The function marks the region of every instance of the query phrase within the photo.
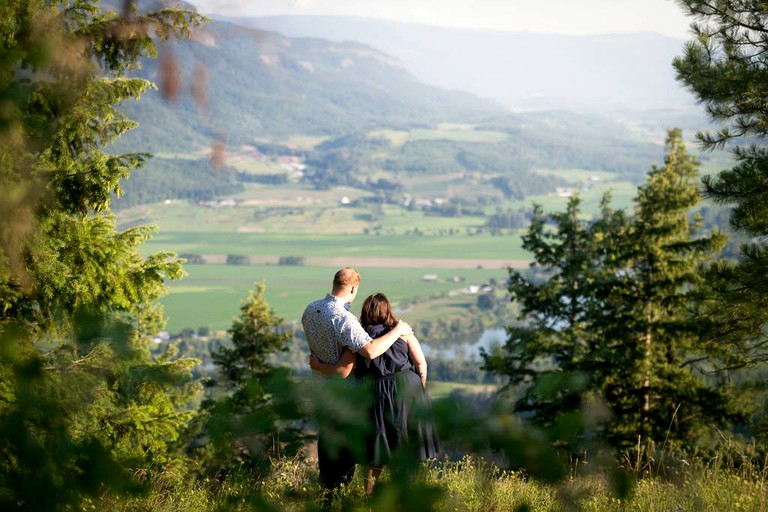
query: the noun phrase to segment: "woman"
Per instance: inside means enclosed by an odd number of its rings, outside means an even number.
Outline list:
[[[371,412],[374,434],[367,444],[369,466],[366,484],[366,494],[371,495],[383,465],[389,462],[393,452],[402,447],[409,450],[422,461],[436,457],[439,450],[437,437],[432,426],[424,417],[430,405],[429,398],[426,392],[427,363],[417,338],[413,334],[397,340],[383,355],[371,360],[358,356],[352,359],[349,354],[343,355],[336,366],[321,364],[311,357],[309,366],[325,374],[337,373],[346,377],[352,370],[357,380],[371,379],[375,399]],[[366,298],[362,306],[360,321],[371,337],[375,338],[384,334],[393,328],[398,321],[386,296],[380,292]]]

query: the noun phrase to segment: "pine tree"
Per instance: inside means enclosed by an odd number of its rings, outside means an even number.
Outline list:
[[[678,79],[690,88],[711,118],[723,127],[715,133],[699,133],[699,139],[705,149],[730,147],[737,163],[735,167],[703,180],[706,197],[717,203],[732,207],[731,223],[734,228],[748,235],[751,241],[742,245],[736,265],[721,264],[712,278],[720,299],[709,311],[710,316],[719,316],[719,322],[713,322],[711,345],[724,347],[721,367],[737,368],[768,360],[768,271],[768,155],[765,141],[768,136],[768,69],[764,56],[768,48],[768,5],[762,2],[739,0],[679,0],[684,11],[695,19],[692,28],[695,39],[687,44],[683,55],[674,61]]]
[[[510,386],[523,386],[524,394],[517,404],[517,411],[530,414],[535,423],[551,431],[559,443],[573,443],[584,433],[578,418],[586,405],[585,400],[599,382],[600,338],[593,328],[594,318],[600,315],[603,307],[596,286],[604,280],[603,274],[612,270],[610,260],[616,237],[622,234],[626,221],[623,212],[610,209],[610,193],[602,199],[601,215],[592,221],[581,213],[579,196],[571,197],[565,212],[546,216],[537,204],[528,232],[523,238],[523,247],[535,256],[528,276],[510,268],[509,289],[513,300],[518,302],[521,324],[508,328],[509,337],[503,354],[484,355],[486,369],[510,376]]]

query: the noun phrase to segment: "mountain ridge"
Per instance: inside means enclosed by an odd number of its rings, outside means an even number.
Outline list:
[[[235,19],[241,24],[279,32],[292,37],[317,37],[333,40],[351,40],[367,44],[396,57],[420,80],[440,87],[463,90],[517,109],[577,109],[594,112],[605,112],[609,108],[653,108],[691,106],[693,98],[676,82],[671,65],[672,58],[681,52],[684,41],[652,32],[641,32],[621,34],[575,35],[456,28],[338,16],[293,16],[217,17],[217,19]],[[528,84],[513,81],[513,73],[518,68]],[[464,71],[463,75],[454,74],[452,65]],[[493,70],[494,59],[502,64]],[[557,80],[566,81],[561,88]]]
[[[613,171],[635,180],[663,155],[660,146],[633,140],[632,134],[614,121],[572,113],[514,113],[502,105],[462,91],[448,90],[421,83],[396,59],[363,43],[342,43],[309,37],[291,37],[275,32],[214,19],[191,40],[171,43],[164,49],[173,60],[183,89],[174,102],[164,101],[157,91],[149,91],[139,102],[127,102],[122,108],[140,127],[121,138],[115,149],[151,151],[161,155],[125,184],[126,193],[147,202],[158,197],[151,185],[153,179],[169,184],[164,189],[183,187],[183,197],[204,198],[241,187],[236,168],[206,170],[200,163],[210,157],[203,150],[217,145],[235,153],[260,141],[269,141],[289,152],[287,140],[294,136],[312,136],[318,140],[308,151],[307,161],[313,186],[355,183],[365,187],[378,180],[375,173],[414,173],[477,172],[500,178],[499,182],[514,193],[524,195],[552,186],[548,179],[533,174],[536,169],[573,168]],[[459,125],[465,134],[474,130],[490,132],[490,140],[455,140],[455,133],[439,128],[447,124]],[[160,61],[148,60],[138,75],[156,82],[161,81]],[[399,136],[422,130],[427,134],[408,138],[401,146],[383,138],[371,139],[380,130]],[[202,190],[218,179],[228,186],[217,192]],[[207,101],[196,100],[192,90],[205,85]],[[201,68],[208,79],[201,85]],[[199,185],[187,182],[194,176]]]
[[[282,136],[294,134],[324,135],[346,133],[383,126],[456,121],[497,115],[504,110],[501,106],[460,91],[447,91],[417,82],[399,63],[383,53],[362,44],[335,43],[314,38],[290,38],[271,31],[255,30],[226,22],[212,21],[192,40],[170,44],[186,91],[190,90],[195,79],[195,67],[199,64],[206,67],[209,111],[208,116],[199,115],[191,94],[185,94],[173,105],[164,105],[157,94],[148,94],[138,103],[126,104],[125,109],[129,116],[141,120],[153,117],[152,111],[175,109],[162,117],[170,121],[178,117],[179,133],[186,133],[192,127],[206,135],[217,133],[237,144],[247,143],[254,136]],[[147,61],[139,76],[155,81],[160,81],[157,61]],[[162,140],[166,137],[150,137],[148,141]]]

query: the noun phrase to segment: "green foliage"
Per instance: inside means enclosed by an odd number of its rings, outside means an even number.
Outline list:
[[[268,361],[269,355],[284,349],[285,343],[292,335],[288,332],[278,332],[283,320],[275,316],[264,297],[265,285],[261,282],[250,294],[240,309],[241,313],[228,332],[232,340],[232,347],[222,348],[213,354],[213,360],[220,370],[221,377],[218,384],[226,389],[235,393],[233,399],[245,407],[242,385],[249,380],[263,376],[270,368]],[[249,397],[248,402],[256,407],[265,399],[263,395]]]
[[[765,76],[766,68],[761,58],[761,51],[767,43],[762,38],[768,31],[768,10],[764,4],[742,0],[730,0],[715,2],[704,0],[678,0],[687,15],[697,18],[691,27],[695,39],[687,43],[683,56],[676,58],[674,64],[679,79],[697,95],[711,118],[726,125],[715,134],[700,133],[699,137],[707,145],[721,146],[730,139],[747,136],[756,136],[762,138],[768,135],[767,112],[762,100],[766,94]]]
[[[522,324],[509,327],[510,337],[503,352],[485,356],[487,369],[510,376],[510,384],[523,389],[517,410],[531,412],[535,423],[546,428],[555,440],[573,447],[581,447],[587,431],[604,432],[607,439],[623,450],[635,446],[640,438],[644,443],[675,441],[691,447],[701,440],[708,424],[723,426],[740,419],[730,402],[727,385],[702,378],[699,371],[716,360],[720,353],[711,351],[701,319],[689,313],[705,301],[701,293],[706,283],[703,269],[725,242],[723,235],[701,233],[698,224],[689,222],[689,211],[700,200],[695,182],[697,163],[685,150],[679,130],[670,130],[664,167],[652,169],[645,184],[639,188],[634,217],[609,209],[609,197],[604,198],[602,214],[591,222],[581,218],[578,198],[572,198],[566,212],[545,217],[538,206],[523,245],[536,257],[530,277],[511,270],[509,290],[520,305]],[[600,412],[601,403],[608,407],[609,417]]]
[[[227,265],[250,265],[250,258],[245,255],[241,255],[231,254],[227,255],[226,262]]]
[[[101,149],[135,125],[116,108],[121,101],[137,97],[151,85],[146,80],[116,76],[127,68],[137,66],[142,55],[154,53],[154,43],[145,30],[130,33],[126,40],[120,39],[125,21],[112,13],[102,13],[95,2],[82,2],[67,10],[57,3],[40,3],[28,10],[8,13],[20,25],[7,25],[3,89],[14,106],[1,151],[4,183],[12,187],[8,196],[15,197],[14,191],[24,197],[21,220],[3,222],[4,248],[0,285],[3,318],[24,318],[34,310],[40,319],[49,319],[61,309],[71,312],[73,307],[93,308],[100,311],[124,310],[156,298],[162,288],[162,275],[179,276],[181,267],[168,255],[159,255],[143,260],[134,247],[148,235],[146,227],[115,234],[114,221],[107,211],[111,194],[120,194],[119,182],[146,159],[147,154],[108,155]],[[151,23],[160,38],[186,32],[188,24],[200,22],[197,16],[184,11],[168,10],[137,20],[137,29]],[[37,45],[49,49],[45,59],[26,49]],[[38,78],[16,71],[28,68],[35,70]],[[18,232],[18,224],[28,226],[24,232]],[[105,286],[91,289],[93,284],[104,282]],[[37,228],[33,234],[28,231],[33,224]],[[22,284],[28,289],[19,293]]]
[[[304,256],[281,256],[278,261],[278,265],[293,266],[304,266],[306,259]]]
[[[209,160],[178,160],[163,158],[154,158],[147,163],[138,175],[121,183],[123,195],[115,202],[116,209],[124,209],[138,205],[163,201],[183,199],[195,202],[213,200],[221,196],[231,195],[242,191],[244,187],[239,181],[235,169],[226,166],[214,167]]]
[[[2,340],[2,373],[3,405],[0,415],[4,444],[3,478],[0,482],[4,503],[24,504],[24,508],[58,509],[69,503],[76,504],[85,497],[98,495],[105,485],[119,491],[138,491],[142,488],[130,472],[141,470],[150,476],[168,464],[173,452],[172,447],[192,416],[185,407],[198,388],[190,381],[190,369],[198,362],[190,359],[152,363],[136,341],[134,328],[122,322],[107,322],[94,315],[76,315],[72,338],[56,341],[48,352],[41,353],[35,342],[35,337],[7,323]]]
[[[481,310],[488,310],[492,309],[495,305],[492,295],[486,293],[478,296],[477,301],[477,307]]]
[[[527,220],[525,212],[519,210],[517,211],[497,209],[497,211],[486,218],[485,224],[492,234],[496,234],[502,232],[502,230],[516,231],[525,227]]]
[[[202,255],[198,254],[187,253],[179,254],[179,258],[185,261],[185,263],[195,265],[201,265],[206,263],[205,259]]]
[[[149,235],[150,229],[142,226],[119,232],[109,211],[110,196],[120,193],[119,182],[148,157],[143,152],[109,156],[103,148],[135,125],[116,108],[124,100],[137,98],[152,85],[143,79],[120,77],[125,70],[138,66],[142,57],[155,54],[155,41],[188,34],[189,27],[202,21],[194,12],[170,9],[129,18],[101,10],[96,1],[62,2],[5,2],[0,30],[0,101],[4,105],[0,130],[0,204],[9,204],[12,214],[0,216],[0,335],[3,341],[0,363],[0,388],[4,393],[0,421],[4,434],[1,494],[4,506],[50,510],[81,507],[83,497],[96,495],[108,487],[118,491],[138,489],[131,472],[151,473],[168,462],[174,443],[192,415],[184,409],[197,388],[189,382],[193,359],[151,361],[147,339],[162,323],[161,312],[153,303],[165,291],[164,279],[181,277],[181,266],[172,254],[139,255],[138,247]]]
[[[510,270],[509,290],[520,305],[520,316],[526,323],[508,328],[509,338],[503,354],[484,355],[487,368],[496,373],[510,375],[510,386],[523,385],[525,395],[518,401],[518,410],[531,412],[536,423],[552,430],[558,441],[578,445],[578,440],[583,433],[581,426],[569,432],[571,438],[557,438],[561,420],[569,421],[574,411],[578,412],[585,406],[582,397],[588,389],[597,387],[591,371],[597,362],[590,360],[600,356],[596,349],[601,337],[592,326],[596,317],[603,306],[594,288],[608,270],[610,249],[622,235],[626,220],[622,212],[610,211],[606,195],[602,215],[595,223],[581,218],[578,196],[570,199],[566,213],[553,214],[549,220],[537,205],[528,232],[523,238],[524,247],[534,255],[535,261],[531,270],[532,276],[528,279],[519,271]],[[547,226],[550,219],[555,228]]]
[[[533,167],[556,169],[580,168],[594,170],[609,170],[629,179],[634,182],[640,181],[642,169],[646,168],[648,161],[654,161],[662,155],[662,149],[656,144],[631,142],[631,137],[624,133],[625,128],[611,122],[602,121],[592,118],[585,118],[572,112],[553,112],[543,117],[535,113],[521,113],[516,115],[487,120],[477,126],[477,130],[490,130],[503,132],[509,135],[509,144],[522,161],[532,162]]]
[[[301,422],[296,420],[296,412],[281,415],[280,405],[285,404],[292,412],[295,408],[288,389],[282,390],[284,386],[290,388],[288,372],[275,367],[273,360],[276,353],[287,350],[287,344],[293,335],[282,327],[282,318],[277,318],[264,297],[265,285],[260,282],[240,307],[241,313],[228,331],[231,343],[219,346],[210,356],[218,371],[217,379],[208,382],[213,394],[202,404],[203,435],[209,438],[215,453],[210,460],[205,461],[207,472],[227,471],[239,466],[253,470],[265,471],[269,466],[269,458],[282,453],[295,453],[303,437]]]
[[[700,223],[689,220],[689,212],[700,200],[696,182],[698,162],[687,153],[679,130],[670,130],[664,167],[651,170],[646,183],[638,189],[634,219],[617,259],[622,272],[609,288],[611,293],[606,311],[613,320],[604,331],[608,337],[608,347],[625,345],[624,354],[631,354],[625,359],[619,356],[611,360],[625,373],[624,382],[616,381],[606,385],[605,392],[618,406],[620,421],[635,418],[617,429],[626,444],[630,444],[637,435],[660,442],[667,437],[691,447],[702,438],[709,424],[724,426],[742,419],[732,406],[727,383],[702,378],[702,373],[720,356],[720,351],[713,352],[707,342],[706,321],[689,313],[706,300],[707,268],[725,243],[725,236],[719,233],[702,233]]]
[[[1,372],[3,400],[0,416],[3,460],[0,481],[0,502],[5,510],[57,510],[69,505],[77,506],[85,496],[97,496],[105,485],[121,491],[138,489],[125,469],[117,464],[112,453],[92,431],[81,429],[83,418],[90,416],[90,400],[106,391],[107,386],[99,371],[98,356],[84,363],[85,369],[62,366],[55,373],[49,368],[50,360],[38,354],[31,345],[30,335],[20,327],[6,324],[0,340],[2,351]]]
[[[712,330],[712,344],[730,347],[730,354],[725,354],[723,366],[727,368],[744,367],[768,360],[766,328],[768,324],[768,281],[765,270],[768,266],[768,246],[765,242],[768,230],[768,151],[764,145],[768,131],[768,108],[765,103],[767,67],[763,55],[768,48],[768,10],[764,3],[736,0],[714,2],[699,0],[684,0],[679,2],[687,14],[696,17],[692,27],[695,38],[686,45],[684,54],[674,60],[678,79],[692,90],[711,118],[723,127],[715,133],[699,133],[698,137],[706,149],[729,146],[737,163],[735,167],[703,180],[706,196],[718,204],[733,206],[730,225],[750,238],[742,246],[735,266],[723,264],[712,275],[718,300],[710,312],[720,320],[719,327]]]

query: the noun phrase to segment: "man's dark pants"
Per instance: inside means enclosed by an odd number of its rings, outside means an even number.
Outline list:
[[[328,442],[328,438],[333,436],[324,435],[321,429],[318,439],[318,458],[320,478],[321,483],[326,490],[334,490],[338,488],[343,484],[348,484],[351,480],[353,476],[355,468],[355,460],[351,451],[345,446],[330,446],[337,443]]]

